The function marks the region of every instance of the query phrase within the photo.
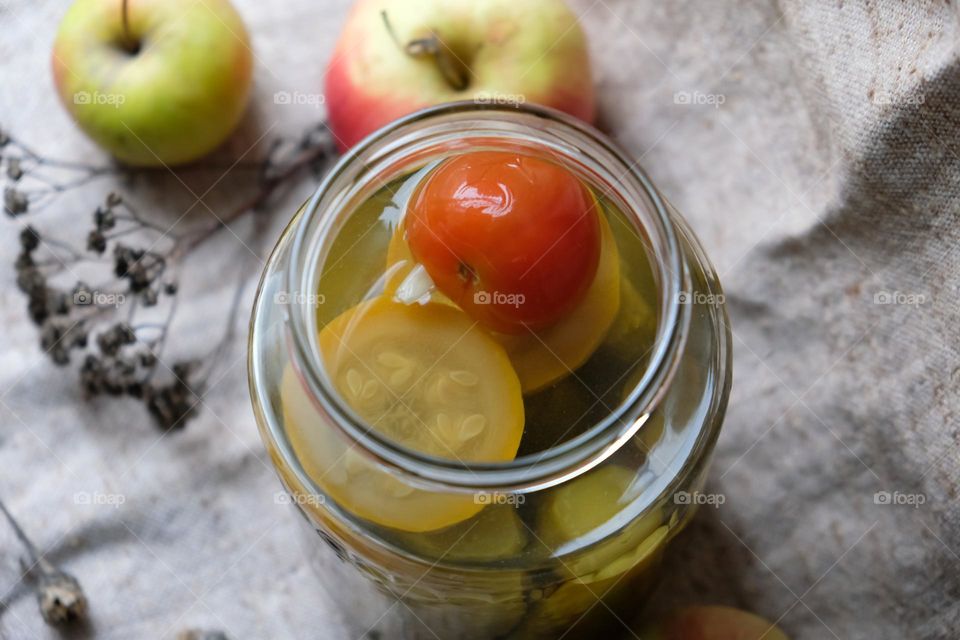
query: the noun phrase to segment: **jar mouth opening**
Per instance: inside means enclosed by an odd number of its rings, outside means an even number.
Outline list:
[[[501,105],[466,101],[449,103],[415,112],[371,134],[340,159],[309,200],[296,227],[291,248],[291,265],[285,285],[288,292],[313,294],[339,215],[351,205],[349,194],[337,194],[339,184],[354,170],[387,165],[399,156],[408,157],[424,137],[424,127],[435,125],[435,134],[445,131],[455,139],[458,124],[461,139],[465,135],[467,123],[503,128],[483,130],[486,138],[511,133],[538,134],[533,140],[559,153],[593,157],[605,170],[618,169],[612,176],[615,187],[633,190],[641,200],[623,211],[657,245],[650,254],[651,266],[658,275],[659,306],[657,335],[640,380],[610,413],[578,435],[546,449],[504,462],[472,462],[438,457],[410,449],[367,425],[340,397],[320,360],[318,319],[312,295],[292,295],[288,310],[288,335],[292,361],[313,401],[334,419],[335,427],[360,451],[379,464],[407,475],[413,482],[467,492],[517,492],[532,491],[559,484],[598,465],[629,441],[641,428],[660,401],[674,373],[684,343],[691,307],[680,303],[688,281],[674,226],[665,204],[645,173],[598,130],[559,111],[534,105]],[[644,207],[648,218],[642,220],[637,205]]]

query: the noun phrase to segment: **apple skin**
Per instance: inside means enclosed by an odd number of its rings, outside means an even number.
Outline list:
[[[383,125],[419,109],[444,102],[474,99],[503,102],[530,102],[552,107],[591,123],[595,116],[595,100],[586,41],[577,19],[562,0],[359,0],[351,11],[325,75],[325,92],[329,124],[341,150],[347,149]],[[390,35],[380,11],[385,11],[400,44],[430,36],[432,30],[469,69],[467,89],[458,90],[448,85],[434,60],[409,56]]]
[[[690,606],[678,610],[644,629],[639,636],[643,640],[788,640],[787,636],[778,628],[767,621],[753,614],[729,607],[715,606]]]
[[[130,33],[139,44],[139,51],[131,53],[125,49],[122,0],[77,0],[69,9],[60,26],[53,50],[52,63],[55,85],[62,102],[82,131],[123,163],[140,166],[177,165],[195,160],[220,145],[239,123],[248,102],[252,80],[253,56],[244,24],[228,0],[128,0],[127,14]]]

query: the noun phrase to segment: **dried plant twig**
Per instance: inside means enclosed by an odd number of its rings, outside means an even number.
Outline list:
[[[80,354],[80,384],[89,396],[131,397],[141,401],[162,430],[181,428],[193,414],[212,372],[231,341],[239,300],[250,275],[242,272],[228,314],[222,340],[208,353],[176,361],[158,373],[158,365],[171,338],[173,320],[182,305],[177,295],[184,260],[234,222],[262,211],[280,189],[300,177],[323,173],[336,151],[327,127],[321,123],[292,138],[275,139],[264,161],[237,165],[234,169],[254,172],[256,189],[225,212],[182,233],[172,233],[118,192],[110,192],[92,214],[92,226],[81,243],[59,238],[30,224],[20,231],[21,250],[14,263],[18,286],[26,298],[28,316],[39,327],[41,348],[56,365],[67,366]],[[85,187],[100,177],[121,170],[115,167],[61,161],[47,158],[0,130],[0,166],[5,174],[4,207],[9,217],[20,218],[52,205],[62,194]],[[65,286],[57,283],[80,268],[102,272],[97,284],[78,279]],[[166,304],[163,320],[142,320],[145,310]],[[254,217],[255,237],[264,236]]]

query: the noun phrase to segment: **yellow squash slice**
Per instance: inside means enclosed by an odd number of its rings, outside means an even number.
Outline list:
[[[321,353],[330,378],[346,403],[374,429],[406,447],[431,455],[465,461],[507,461],[515,458],[524,426],[524,415],[520,384],[503,349],[462,312],[450,306],[435,303],[407,306],[382,296],[349,309],[326,326],[319,335]],[[340,506],[365,519],[404,531],[431,531],[465,520],[481,510],[484,502],[471,495],[433,492],[411,486],[383,469],[346,443],[325,421],[305,393],[300,381],[289,368],[284,375],[281,392],[288,435],[307,472]]]

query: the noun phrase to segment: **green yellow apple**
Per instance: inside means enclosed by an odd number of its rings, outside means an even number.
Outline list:
[[[526,102],[550,106],[589,122],[595,117],[595,105],[586,40],[577,18],[562,0],[359,0],[351,11],[325,74],[325,92],[330,127],[342,149],[351,147],[368,134],[395,119],[419,109],[444,102],[469,99],[510,104]]]
[[[242,19],[227,0],[76,0],[64,17],[57,34],[52,59],[55,84],[61,100],[80,128],[92,139],[123,162],[133,165],[175,165],[195,160],[221,144],[239,123],[248,101],[252,79],[252,50]]]

